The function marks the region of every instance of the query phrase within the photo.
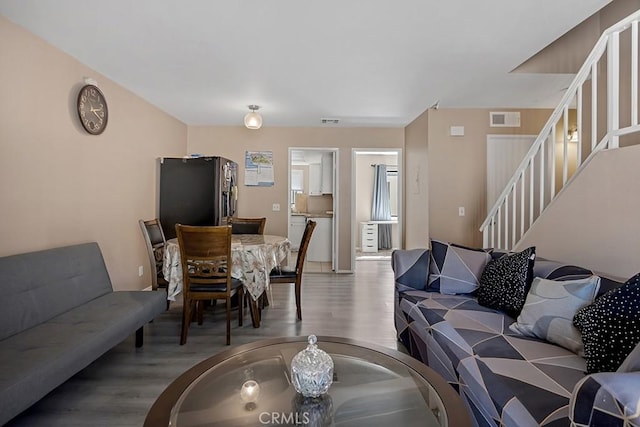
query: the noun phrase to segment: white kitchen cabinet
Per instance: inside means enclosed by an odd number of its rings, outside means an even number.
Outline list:
[[[309,195],[322,195],[322,166],[319,162],[315,164],[309,164]]]
[[[322,155],[321,163],[322,169],[321,180],[321,190],[322,194],[332,194],[333,190],[333,153],[329,152]]]
[[[361,222],[361,252],[378,252],[378,224],[366,222]]]
[[[308,249],[307,256],[308,261],[319,262],[331,262],[332,258],[332,226],[333,218],[321,217],[310,217],[309,220],[313,220],[317,223],[311,238]]]
[[[298,250],[300,245],[306,224],[306,217],[302,215],[291,215],[290,218],[288,230],[288,239],[291,243],[291,250]]]

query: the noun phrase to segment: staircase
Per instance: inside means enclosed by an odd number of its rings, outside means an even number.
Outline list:
[[[572,178],[584,168],[599,150],[616,149],[621,146],[640,143],[636,140],[640,127],[638,120],[638,25],[640,19],[639,10],[603,32],[598,41],[526,155],[480,227],[484,246],[510,250],[515,247],[536,220],[570,182]]]

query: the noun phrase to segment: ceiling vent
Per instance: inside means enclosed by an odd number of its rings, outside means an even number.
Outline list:
[[[490,127],[520,127],[520,112],[490,112]]]
[[[332,125],[339,124],[340,119],[335,118],[321,118],[321,123],[324,124],[334,124]]]

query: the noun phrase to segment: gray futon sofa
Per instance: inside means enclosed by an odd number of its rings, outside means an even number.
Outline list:
[[[99,247],[97,243],[87,243],[0,258],[0,425],[4,424],[136,331],[136,346],[142,346],[142,327],[166,309],[166,295],[160,292],[140,291],[114,291]]]

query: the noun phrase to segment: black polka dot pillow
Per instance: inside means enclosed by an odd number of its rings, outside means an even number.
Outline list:
[[[509,254],[490,261],[486,266],[481,276],[479,288],[477,292],[478,304],[500,310],[514,318],[518,316],[523,307],[533,279],[533,266],[535,258],[535,247],[530,247],[521,252]]]
[[[590,305],[585,307],[578,311],[573,320],[574,326],[581,332],[583,341],[587,368],[587,373],[606,372],[615,372],[625,359],[640,341],[640,272],[627,281],[624,285],[605,294],[598,298]]]

